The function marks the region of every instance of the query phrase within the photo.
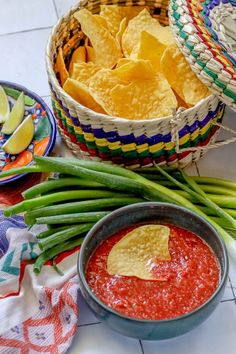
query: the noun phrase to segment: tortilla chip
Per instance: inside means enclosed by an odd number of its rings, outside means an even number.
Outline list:
[[[200,100],[206,98],[210,93],[208,88],[198,79],[196,75],[192,70],[190,66],[187,62],[185,58],[176,45],[170,45],[164,52],[161,61],[161,69],[163,73],[168,81],[170,85],[180,98],[189,106],[193,106],[197,104]]]
[[[89,39],[94,50],[95,54],[95,63],[102,66],[107,68],[111,68],[115,66],[118,60],[122,56],[121,51],[115,39],[111,34],[108,29],[104,28],[104,27],[89,11],[85,9],[81,9],[73,15],[80,22],[81,28],[84,33]]]
[[[93,15],[95,19],[96,17],[96,19],[104,28],[108,29],[108,25],[106,19],[104,18],[99,14],[94,14],[95,15]]]
[[[109,254],[107,260],[107,271],[110,275],[129,276],[134,276],[146,280],[166,280],[162,278],[156,278],[151,272],[152,265],[160,261],[167,261],[171,260],[168,245],[170,230],[167,226],[150,224],[151,225],[144,225],[136,228],[130,232],[114,245]]]
[[[126,17],[128,22],[135,17],[144,9],[145,9],[145,6],[119,6],[121,15],[122,15],[122,18]]]
[[[86,62],[90,62],[95,63],[96,59],[95,52],[93,48],[94,47],[88,46],[90,45],[85,45],[86,53]]]
[[[171,115],[176,108],[177,104],[176,98],[167,81],[162,74],[153,75],[151,64],[147,61],[141,61],[146,62],[145,65],[139,61],[135,61],[126,64],[114,70],[104,69],[97,72],[91,79],[89,85],[89,90],[94,99],[98,102],[109,115],[114,116],[131,119],[148,119],[161,117]],[[145,67],[146,63],[149,64],[149,70],[144,71],[140,68]]]
[[[68,78],[65,83],[64,82],[63,88],[70,96],[82,105],[98,113],[102,113],[105,114],[104,110],[101,107],[93,98],[90,94],[87,86],[75,80]]]
[[[118,32],[116,34],[116,40],[120,48],[122,49],[122,37],[127,25],[127,21],[126,17],[122,19],[120,23]]]
[[[114,73],[120,77],[120,79],[125,81],[130,82],[135,79],[139,79],[144,80],[151,79],[153,78],[155,74],[150,62],[148,60],[144,60],[140,59],[141,60],[130,60],[125,64],[121,65],[114,70]]]
[[[100,16],[106,20],[110,33],[115,37],[117,32],[119,31],[120,23],[122,19],[122,16],[120,12],[120,6],[116,5],[100,5]]]
[[[140,35],[140,39],[138,43],[133,49],[131,53],[131,58],[142,59],[149,60],[151,63],[155,71],[160,71],[160,63],[162,55],[166,48],[166,45],[162,44],[158,39],[149,33],[145,31],[142,31]]]
[[[145,31],[149,33],[158,39],[160,43],[161,43],[167,46],[176,42],[169,27],[162,27],[157,19],[153,18],[150,14],[147,9],[145,9],[142,11],[128,23],[128,25],[123,35],[122,40],[122,45],[123,51],[125,56],[129,56],[134,48],[138,43],[140,38],[141,32]]]
[[[89,82],[92,76],[98,72],[102,67],[98,65],[91,62],[87,63],[84,63],[74,64],[73,78],[72,76],[71,78],[76,80],[88,86],[89,84]]]
[[[86,50],[84,46],[79,46],[73,53],[70,61],[69,68],[69,74],[73,79],[73,68],[74,64],[79,64],[77,63],[85,62],[86,60]]]
[[[62,48],[59,48],[59,49],[55,65],[55,70],[59,75],[59,80],[61,85],[63,86],[64,82],[66,81],[69,76],[69,74],[66,68],[66,66],[64,60]]]
[[[120,25],[123,19],[126,18],[127,22],[133,18],[133,17],[137,16],[139,12],[140,12],[145,8],[142,6],[121,6],[114,4],[116,5],[100,5],[100,16],[104,18],[106,21],[109,29],[112,35],[115,37],[117,33],[118,33],[120,29]]]
[[[128,57],[130,58],[123,58],[119,59],[117,63],[116,68],[119,68],[121,66],[131,62],[134,62],[135,59]]]

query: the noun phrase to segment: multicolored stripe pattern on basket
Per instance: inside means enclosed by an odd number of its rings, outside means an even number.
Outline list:
[[[67,64],[72,51],[80,45],[81,30],[73,15],[80,7],[85,7],[94,13],[98,13],[100,9],[100,4],[117,4],[123,6],[127,5],[132,6],[147,5],[155,18],[156,16],[162,24],[168,24],[168,9],[169,0],[145,1],[147,0],[104,0],[100,1],[88,0],[82,0],[76,5],[66,15],[62,17],[53,30],[47,46],[46,60],[48,77],[51,90],[52,102],[60,133],[70,149],[81,158],[88,158],[109,161],[129,167],[137,167],[150,166],[156,163],[164,165],[174,165],[178,167],[184,167],[199,159],[207,149],[185,150],[181,152],[181,149],[200,147],[206,147],[214,142],[219,130],[213,123],[221,120],[225,107],[215,95],[211,95],[194,106],[186,110],[180,110],[172,116],[147,120],[131,120],[99,114],[81,105],[68,95],[61,87],[54,72],[54,66],[59,48],[61,48]]]
[[[170,19],[179,45],[189,63],[200,79],[227,104],[236,110],[236,56],[233,49],[227,41],[224,25],[223,25],[227,18],[231,18],[236,28],[236,0],[171,0],[170,11]]]
[[[153,134],[148,135],[144,134],[136,135],[132,132],[128,134],[121,135],[115,130],[106,131],[106,127],[100,127],[89,124],[81,124],[80,120],[76,117],[71,115],[68,109],[57,98],[55,92],[52,97],[53,110],[62,133],[76,146],[82,151],[84,156],[89,156],[123,165],[135,167],[152,165],[154,162],[160,164],[177,165],[181,163],[185,165],[191,156],[192,152],[187,151],[177,154],[175,147],[175,142],[172,141],[172,137],[170,132]],[[206,117],[200,121],[196,120],[190,125],[183,126],[179,131],[179,148],[182,149],[190,147],[204,146],[208,144],[217,132],[218,128],[212,124],[214,120],[219,122],[223,115],[224,109],[224,104],[219,103],[215,109],[207,113]]]

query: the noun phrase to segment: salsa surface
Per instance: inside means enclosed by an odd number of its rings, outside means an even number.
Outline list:
[[[217,259],[210,247],[199,237],[187,230],[171,225],[165,225],[170,228],[169,249],[171,257],[171,261],[160,261],[156,262],[152,270],[153,275],[161,276],[166,281],[152,280],[143,280],[136,277],[127,276],[109,275],[106,270],[107,258],[109,253],[114,245],[129,232],[136,227],[129,228],[115,234],[99,245],[89,260],[86,272],[86,278],[90,287],[97,297],[105,304],[118,312],[130,317],[142,319],[157,320],[173,318],[182,315],[191,311],[203,304],[211,296],[218,286],[220,273]]]

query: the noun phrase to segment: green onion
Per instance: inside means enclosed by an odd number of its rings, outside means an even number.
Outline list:
[[[200,184],[201,189],[208,195],[209,194],[215,194],[219,195],[232,196],[236,197],[236,191],[214,185],[206,184]],[[175,187],[172,182],[164,180],[158,180],[158,183],[166,187],[172,188]]]
[[[208,194],[208,198],[213,202],[222,208],[226,209],[224,208],[236,209],[236,197],[224,196],[220,195]],[[188,193],[184,191],[180,190],[175,190],[175,192],[186,198],[191,201],[191,202],[196,204],[200,204],[200,201]]]
[[[49,229],[40,233],[36,235],[36,238],[39,239],[45,238],[52,235],[54,233],[60,231],[65,230],[69,227],[68,226],[64,226],[66,225],[62,226],[52,229],[54,228],[49,228]]]
[[[46,250],[51,248],[74,237],[87,232],[88,231],[89,231],[94,224],[92,223],[86,223],[88,224],[72,225],[65,230],[62,230],[54,233],[46,238],[41,239],[38,243],[40,248],[45,251]]]
[[[35,156],[34,159],[38,165],[42,166],[42,168],[47,169],[54,172],[61,172],[73,175],[74,176],[85,178],[101,183],[106,186],[110,188],[128,192],[131,193],[142,193],[144,194],[149,192],[148,188],[146,188],[140,183],[136,181],[129,178],[124,177],[115,175],[111,176],[110,174],[96,171],[87,169],[84,168],[72,163],[71,161],[67,162],[66,160],[62,158],[60,159],[51,157],[47,157]]]
[[[215,212],[210,208],[203,206],[199,206],[200,211],[201,210],[206,214],[212,216],[210,215],[215,216]],[[234,209],[223,208],[225,209],[223,210],[232,216],[232,217],[236,218],[236,210]]]
[[[182,171],[181,170],[182,176],[185,180],[190,186],[192,188],[190,188],[186,185],[180,182],[175,178],[170,175],[165,171],[160,168],[160,167],[156,165],[157,170],[167,178],[175,185],[183,190],[191,196],[196,200],[210,208],[218,215],[224,219],[228,220],[232,225],[234,227],[236,227],[236,221],[229,215],[220,208],[213,202],[210,199],[206,198],[205,194],[197,184],[188,176]]]
[[[165,171],[160,168],[160,167],[156,165],[156,167],[160,173],[161,173],[171,181],[191,195],[195,198],[199,200],[204,204],[213,209],[218,215],[221,214],[223,215],[223,219],[228,221],[231,226],[232,224],[232,228],[234,229],[236,224],[236,221],[232,218],[225,212],[222,212],[222,209],[219,213],[219,208],[213,203],[207,199],[204,200],[204,198],[202,194],[202,192],[199,194],[193,191],[189,188],[181,183],[171,176]],[[202,212],[199,208],[198,213],[211,223],[219,233],[225,242],[229,252],[234,259],[236,258],[236,241],[230,236],[228,232],[227,232],[210,217]],[[231,218],[233,221],[232,223]]]
[[[53,265],[53,267],[58,274],[62,276],[65,274],[59,269],[59,268],[56,263],[56,260],[57,256],[55,256],[52,261]]]
[[[236,190],[236,183],[232,181],[219,178],[208,177],[204,176],[191,176],[192,179],[197,183],[203,184],[207,184],[219,186],[227,188],[232,190]]]
[[[41,270],[43,265],[49,260],[52,259],[59,254],[65,251],[71,250],[76,247],[81,245],[83,241],[83,238],[79,238],[79,239],[72,240],[62,243],[59,244],[54,247],[43,252],[42,252],[36,260],[35,264],[34,265],[34,269],[33,269],[35,273],[39,274]]]
[[[59,158],[35,156],[35,160],[37,164],[41,165],[45,168],[51,168],[52,171],[64,172],[81,177],[90,179],[92,178],[96,181],[105,185],[110,188],[127,191],[140,194],[148,200],[155,200],[175,203],[197,210],[193,204],[178,194],[165,187],[146,179],[134,172],[123,168],[99,162],[95,162],[91,165],[88,160],[86,166],[90,166],[94,169],[88,169],[80,166],[81,160],[70,159],[67,163],[64,158]],[[116,176],[112,173],[118,174]]]
[[[21,194],[23,195],[25,199],[29,199],[52,190],[58,189],[66,187],[77,186],[81,187],[98,188],[103,187],[103,185],[90,180],[91,181],[78,178],[64,178],[62,179],[54,179],[49,181],[45,181],[28,189],[24,192]]]
[[[53,206],[49,206],[42,208],[36,209],[28,212],[25,216],[25,220],[28,225],[32,225],[35,222],[36,218],[47,216],[59,215],[77,213],[81,212],[94,211],[98,210],[99,211],[109,208],[114,207],[127,205],[135,203],[143,202],[144,200],[140,198],[130,197],[117,197],[115,198],[107,198],[84,201],[75,202],[60,204]]]
[[[233,181],[228,180],[220,178],[211,177],[203,176],[191,176],[191,177],[196,183],[201,184],[208,184],[212,186],[219,186],[227,188],[231,190],[236,190],[236,183]],[[163,178],[157,170],[156,167],[149,167],[145,168],[140,168],[133,170],[136,172],[140,174],[145,176],[147,178],[158,180],[164,179]],[[163,167],[161,168],[168,172],[172,172],[172,176],[178,173],[178,171],[176,168],[168,167]]]
[[[111,191],[97,190],[76,190],[70,191],[59,192],[39,197],[33,199],[25,200],[15,205],[5,209],[4,214],[7,217],[30,210],[41,207],[41,206],[45,206],[59,202],[64,201],[75,199],[79,200],[80,199],[88,199],[103,198],[121,196],[120,193],[115,192]]]
[[[25,220],[30,225],[36,222],[50,222],[57,227],[53,232],[57,232],[63,223],[70,223],[67,227],[80,227],[79,223],[94,222],[95,216],[85,216],[86,212],[91,212],[108,210],[116,207],[146,200],[157,201],[163,201],[181,205],[205,217],[218,231],[226,242],[231,253],[236,253],[236,242],[229,234],[236,234],[236,220],[234,219],[236,210],[236,183],[220,179],[204,177],[190,177],[177,170],[169,169],[163,170],[159,167],[140,169],[140,174],[135,171],[128,170],[121,167],[99,162],[50,157],[34,156],[36,166],[30,166],[31,172],[59,172],[60,179],[48,181],[38,186],[33,187],[24,193],[27,199],[18,205],[8,208],[5,215],[26,211]],[[86,192],[78,190],[81,182],[83,188],[89,188],[90,196],[80,198],[94,199],[72,202],[75,197],[75,193]],[[0,173],[0,178],[9,175],[27,172],[27,168],[20,168]],[[104,188],[133,194],[138,197],[128,197],[113,191],[105,191]],[[66,190],[72,185],[78,186],[74,191]],[[103,200],[100,194],[96,195],[91,193],[103,193]],[[63,189],[60,191],[50,193],[56,189]],[[35,198],[36,196],[44,194],[43,196]],[[97,191],[91,188],[100,188]],[[73,181],[70,185],[69,179]],[[54,235],[50,234],[47,238]]]
[[[215,222],[228,232],[231,231],[235,234],[236,232],[236,228],[232,228],[232,226],[227,222],[228,221],[219,217],[211,216],[211,220],[213,220]],[[233,236],[234,238],[236,237],[234,236]]]
[[[110,213],[111,212],[87,212],[85,213],[78,213],[52,216],[44,217],[40,217],[36,219],[36,223],[39,224],[51,224],[49,225],[56,224],[72,224],[84,222],[95,222],[99,220]]]
[[[10,169],[5,171],[2,171],[0,174],[0,178],[3,178],[8,177],[12,175],[28,173],[33,173],[50,172],[48,169],[41,166],[29,165],[30,166],[25,166],[17,168]]]
[[[190,186],[192,188],[190,188],[177,180],[173,177],[169,175],[166,171],[163,170],[158,166],[155,167],[166,177],[172,182],[176,184],[179,188],[181,188],[185,191],[191,195],[201,203],[207,206],[213,210],[214,210],[216,214],[226,220],[230,223],[232,227],[236,228],[236,222],[233,217],[232,217],[213,202],[209,199],[207,198],[205,194],[197,184],[188,176],[182,171],[182,175],[185,180]]]

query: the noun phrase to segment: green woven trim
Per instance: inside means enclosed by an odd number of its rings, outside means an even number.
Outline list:
[[[186,148],[191,146],[191,142],[189,139],[187,142],[179,146],[182,148]]]
[[[117,157],[122,155],[122,151],[121,148],[119,148],[115,150],[110,150],[111,156],[113,157]]]
[[[173,148],[169,150],[165,150],[165,152],[169,157],[175,154],[176,152],[175,148]]]
[[[208,137],[210,133],[210,132],[215,128],[211,126],[204,134],[201,134],[201,140],[204,140]]]
[[[205,72],[211,77],[215,80],[218,79],[218,75],[206,67],[205,68]]]
[[[191,51],[192,51],[192,56],[194,52],[194,55],[199,55],[197,53],[193,51],[194,47],[195,46],[189,43],[186,43],[186,47]]]
[[[146,150],[140,153],[139,154],[140,158],[144,158],[152,156],[150,155],[152,154],[148,151],[150,150]],[[155,154],[157,153],[154,153],[153,156],[156,156]],[[158,152],[159,154],[161,153],[159,152]],[[159,156],[160,155],[157,156],[158,158]]]
[[[54,99],[51,100],[53,109],[57,110],[56,109],[56,105]]]
[[[199,134],[195,139],[191,139],[192,144],[190,145],[197,145],[201,139]]]
[[[138,156],[137,152],[135,150],[133,151],[123,152],[123,154],[124,158],[131,159],[139,157]]]
[[[97,147],[95,143],[93,142],[89,142],[84,139],[84,141],[89,149],[96,149]]]
[[[100,153],[109,154],[110,154],[110,150],[108,146],[101,146],[95,145],[94,149],[96,149],[97,147],[97,149]]]
[[[84,135],[78,134],[76,134],[76,138],[79,143],[83,143],[86,144],[86,142],[83,136]]]
[[[225,89],[223,90],[225,91],[223,91],[225,95],[231,98],[236,102],[236,94],[232,92],[232,91],[227,88]]]
[[[202,67],[204,69],[206,65],[204,62],[199,59],[199,60],[196,61],[198,65]]]
[[[67,123],[67,128],[68,132],[72,135],[75,135],[74,128],[68,124]]]
[[[165,154],[164,150],[160,150],[158,151],[157,151],[151,154],[152,156],[156,158],[156,157],[160,157],[164,155],[165,155]]]

